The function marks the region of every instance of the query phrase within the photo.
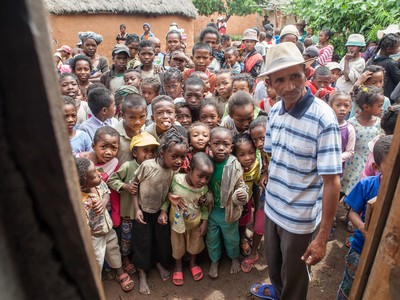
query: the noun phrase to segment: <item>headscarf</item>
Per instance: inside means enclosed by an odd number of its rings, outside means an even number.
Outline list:
[[[148,35],[147,39],[156,36],[151,32],[151,28],[149,23],[145,23],[144,22],[143,27],[147,26],[149,29]],[[142,42],[144,39],[145,41],[145,33],[143,33],[140,38]]]
[[[89,31],[87,32],[79,32],[78,35],[79,40],[83,43],[88,39],[93,39],[97,44],[98,45],[103,41],[103,37],[100,35],[94,32]]]
[[[140,95],[140,93],[138,89],[136,87],[128,85],[122,85],[122,86],[118,88],[115,92],[115,105],[118,107],[121,102],[123,102],[126,96],[132,94],[136,94]]]

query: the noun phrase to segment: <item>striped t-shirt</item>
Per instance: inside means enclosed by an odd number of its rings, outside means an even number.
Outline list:
[[[279,226],[288,231],[295,234],[306,234],[311,233],[315,230],[321,219],[323,181],[321,175],[340,174],[342,170],[341,151],[341,138],[337,119],[332,109],[322,100],[314,97],[307,87],[307,92],[301,100],[289,111],[285,110],[283,100],[276,104],[268,117],[265,144],[264,148],[267,153],[271,153],[272,157],[269,166],[269,177],[266,192],[265,212],[270,219]]]

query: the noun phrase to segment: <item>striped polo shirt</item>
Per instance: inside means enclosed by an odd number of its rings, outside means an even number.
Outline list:
[[[321,220],[323,183],[322,175],[337,174],[342,173],[341,146],[340,131],[336,117],[332,109],[322,100],[314,97],[307,87],[307,92],[299,102],[290,110],[286,112],[283,100],[273,107],[268,117],[265,144],[264,148],[267,153],[271,153],[272,157],[268,167],[269,177],[266,192],[265,212],[270,219],[279,226],[288,231],[295,234],[306,234],[314,232]]]

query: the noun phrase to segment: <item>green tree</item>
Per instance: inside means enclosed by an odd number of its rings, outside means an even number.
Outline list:
[[[345,51],[344,46],[345,41],[348,35],[354,33],[360,33],[364,35],[367,40],[377,40],[377,31],[386,27],[390,24],[395,24],[399,22],[400,14],[399,4],[398,0],[299,0],[292,0],[289,4],[283,7],[284,14],[293,14],[303,19],[313,28],[317,30],[325,28],[331,29],[335,34],[333,42],[338,53],[343,55]]]
[[[260,10],[259,4],[263,1],[251,0],[191,0],[197,9],[199,14],[208,16],[214,13],[218,13],[225,16],[226,22],[232,15],[243,16],[251,14]]]

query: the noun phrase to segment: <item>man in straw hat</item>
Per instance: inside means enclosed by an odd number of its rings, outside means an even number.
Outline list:
[[[340,132],[334,112],[324,101],[313,96],[305,84],[306,79],[305,70],[307,63],[294,43],[282,43],[271,48],[267,54],[265,72],[259,76],[265,78],[267,82],[283,100],[274,105],[268,117],[264,151],[271,154],[268,172],[262,175],[261,184],[266,187],[265,212],[265,253],[272,285],[260,284],[252,286],[251,292],[260,296],[274,295],[280,299],[292,299],[297,300],[306,299],[309,279],[307,272],[310,266],[322,260],[326,253],[326,245],[339,198],[341,165],[341,141]]]

